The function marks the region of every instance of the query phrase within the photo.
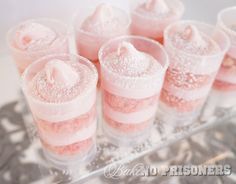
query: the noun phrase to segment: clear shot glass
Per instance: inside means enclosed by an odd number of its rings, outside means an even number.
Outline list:
[[[46,18],[40,18],[38,19],[31,19],[24,22],[22,22],[9,30],[7,34],[7,43],[12,57],[20,74],[22,74],[28,65],[40,58],[47,55],[53,54],[64,53],[68,53],[69,51],[69,41],[68,43],[69,38],[68,33],[67,26],[63,23],[57,20]],[[14,39],[16,35],[16,33],[22,25],[26,24],[30,24],[31,23],[37,23],[45,26],[49,28],[50,28],[56,33],[56,41],[52,44],[49,46],[45,47],[35,50],[29,51],[31,50],[23,50],[17,47]]]
[[[22,75],[22,89],[26,98],[34,119],[45,156],[51,163],[58,167],[63,168],[69,165],[87,161],[92,159],[96,152],[96,129],[97,125],[96,104],[96,98],[97,72],[95,66],[88,60],[80,56],[69,54],[59,54],[57,55],[51,55],[41,58],[30,65]],[[82,88],[80,92],[78,90],[78,95],[67,101],[59,102],[50,102],[36,98],[33,94],[31,89],[32,81],[37,74],[45,68],[47,63],[55,59],[58,60],[65,61],[69,64],[79,64],[82,68],[86,68],[86,71],[80,71],[79,75],[79,80],[83,83],[89,82],[89,84],[86,88]],[[90,70],[90,76],[85,72]],[[54,91],[50,91],[50,93],[54,93]]]
[[[99,52],[99,58],[101,66],[101,83],[102,97],[103,123],[103,130],[113,143],[117,145],[128,146],[133,146],[141,143],[147,139],[150,134],[150,130],[153,126],[158,104],[159,95],[163,84],[164,78],[168,65],[168,57],[162,45],[153,40],[138,36],[123,36],[111,40],[102,46]],[[145,53],[153,57],[160,64],[160,68],[154,74],[146,76],[131,76],[121,75],[118,73],[111,71],[106,65],[107,60],[106,57],[111,53],[116,52],[119,46],[123,42],[127,42],[132,44],[137,50]]]
[[[211,95],[215,102],[217,107],[229,108],[235,106],[236,104],[236,21],[235,23],[236,17],[236,6],[224,9],[218,13],[218,15],[217,26],[229,36],[230,40],[231,43],[230,48],[226,55],[219,71],[216,78]]]
[[[167,71],[163,88],[160,100],[159,116],[163,121],[176,126],[185,126],[191,124],[198,117],[203,106],[207,98],[217,73],[224,57],[229,47],[229,40],[226,34],[216,27],[203,23],[195,21],[179,21],[168,26],[164,33],[164,46],[170,58],[170,65]],[[186,50],[177,48],[170,37],[171,34],[189,25],[195,26],[202,34],[213,42],[218,49],[215,52],[204,55],[186,52]]]

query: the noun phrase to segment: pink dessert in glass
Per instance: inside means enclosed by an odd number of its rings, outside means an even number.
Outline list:
[[[218,107],[224,107],[228,108],[236,105],[236,21],[235,23],[236,15],[236,7],[231,7],[223,10],[218,14],[218,17],[217,26],[221,29],[229,36],[231,43],[230,48],[226,55],[219,71],[217,75],[216,79],[214,83],[214,87],[212,93],[212,95],[215,99]]]
[[[164,45],[170,58],[170,65],[167,71],[160,101],[160,112],[162,119],[170,123],[172,122],[176,125],[186,125],[192,123],[199,113],[207,97],[224,56],[229,46],[229,41],[226,35],[218,29],[212,26],[202,23],[194,21],[181,21],[172,24],[165,30],[164,37]]]
[[[184,12],[184,7],[183,3],[179,0],[139,0],[137,1],[132,1],[134,2],[132,6],[131,14],[132,16],[131,33],[135,35],[139,35],[151,38],[163,43],[163,34],[164,30],[169,24],[174,22],[180,19],[182,16]]]
[[[158,100],[160,92],[163,82],[165,73],[168,66],[168,57],[162,46],[158,43],[152,40],[146,38],[135,36],[122,36],[109,41],[99,50],[99,58],[101,66],[101,78],[102,100],[103,114],[104,120],[103,127],[105,132],[115,144],[120,144],[133,145],[138,144],[145,140],[149,135],[150,128],[152,127],[156,113]]]
[[[71,162],[81,161],[94,154],[95,148],[95,138],[97,117],[96,114],[96,93],[97,75],[96,68],[86,59],[79,56],[66,54],[62,54],[60,55],[51,55],[43,57],[29,66],[22,75],[22,87],[35,121],[45,154],[53,163],[64,164]]]
[[[10,30],[9,31],[7,36],[7,40],[10,50],[12,56],[20,74],[22,74],[26,67],[39,58],[51,54],[64,53],[68,53],[69,46],[68,43],[68,37],[67,28],[64,24],[59,21],[51,19],[45,19],[34,19],[23,22],[18,25]]]
[[[99,72],[98,52],[103,43],[114,37],[129,34],[129,28],[131,20],[128,14],[123,10],[116,7],[111,6],[110,4],[102,3],[97,6],[96,8],[91,11],[83,7],[81,9],[76,17],[74,25],[75,29],[76,42],[78,53],[82,56],[87,58],[93,62],[96,66]]]

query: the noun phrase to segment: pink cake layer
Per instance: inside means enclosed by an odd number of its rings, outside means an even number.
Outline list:
[[[118,122],[114,120],[111,118],[110,118],[104,114],[103,117],[104,115],[105,123],[106,123],[111,127],[117,131],[121,133],[138,133],[144,130],[150,126],[153,122],[153,117],[152,117],[149,119],[143,122],[138,123],[134,122],[126,123]]]
[[[53,133],[61,134],[62,133],[68,133],[68,134],[76,132],[81,129],[85,128],[91,124],[95,118],[96,116],[96,106],[94,105],[91,109],[90,111],[85,114],[81,115],[78,117],[72,119],[59,122],[50,122],[42,120],[38,118],[36,118],[36,122],[39,129],[50,134]]]
[[[185,72],[177,69],[171,68],[170,67],[167,71],[166,77],[165,79],[167,82],[172,84],[178,87],[185,89],[195,89],[200,88],[204,86],[208,85],[212,83],[212,79],[214,78],[216,73],[215,72],[208,75],[194,74],[195,73]]]
[[[218,80],[215,80],[214,84],[213,88],[214,86],[214,89],[222,91],[235,91],[236,93],[236,84],[234,84]]]
[[[113,110],[120,112],[126,113],[130,113],[145,109],[146,108],[153,105],[157,104],[159,96],[159,94],[157,94],[153,96],[141,99],[135,99],[123,97],[116,95],[112,94],[105,90],[103,90],[103,98],[104,102],[108,104]]]
[[[182,112],[189,112],[194,110],[195,109],[196,109],[202,105],[205,99],[206,98],[202,98],[193,100],[187,100],[184,98],[180,98],[175,96],[164,89],[163,88],[161,95],[160,100],[172,108],[175,108],[177,111]]]
[[[63,146],[54,146],[47,143],[42,140],[41,141],[42,144],[44,148],[48,150],[50,152],[57,155],[66,156],[81,155],[79,154],[83,155],[90,150],[94,143],[93,138],[90,138],[83,141],[80,141],[69,145]]]
[[[224,60],[218,73],[216,79],[214,83],[214,88],[218,90],[225,91],[235,91],[236,89],[236,59],[233,58],[228,55],[224,58]]]

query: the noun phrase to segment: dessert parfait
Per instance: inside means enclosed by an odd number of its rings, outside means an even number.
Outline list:
[[[28,20],[19,24],[8,32],[7,39],[11,54],[15,62],[17,67],[20,74],[22,74],[26,67],[33,62],[41,57],[51,54],[64,53],[68,53],[68,40],[67,29],[65,25],[59,21],[51,19],[34,19],[32,20]]]
[[[22,87],[32,113],[35,121],[40,139],[46,156],[49,160],[58,165],[64,165],[70,163],[76,163],[91,158],[95,151],[95,137],[97,120],[96,111],[96,91],[97,75],[96,68],[86,59],[79,56],[63,54],[64,55],[51,55],[42,58],[30,65],[25,71],[22,76]]]
[[[214,97],[217,102],[217,106],[222,107],[228,107],[226,108],[236,105],[236,21],[235,23],[236,15],[236,7],[232,7],[223,10],[219,13],[218,18],[218,24],[217,22],[218,27],[224,31],[229,37],[231,42],[230,48],[226,55],[219,71],[217,75],[216,79],[214,83],[214,88],[212,92],[213,97]]]
[[[129,34],[130,18],[128,14],[123,10],[116,7],[111,6],[110,4],[102,3],[97,6],[96,8],[91,11],[89,11],[83,7],[80,11],[76,17],[75,22],[75,28],[76,42],[78,53],[82,56],[87,58],[93,62],[99,70],[98,53],[101,46],[108,40],[117,36]]]
[[[179,0],[140,0],[136,1],[132,1],[135,3],[132,6],[132,16],[131,33],[135,35],[139,35],[151,38],[156,40],[160,42],[161,44],[163,41],[163,34],[164,30],[169,24],[178,20],[181,18],[184,12],[184,7],[183,3]]]
[[[171,25],[165,30],[164,39],[164,45],[170,58],[170,65],[167,71],[163,88],[160,100],[160,110],[161,118],[169,123],[173,122],[175,125],[180,126],[190,124],[198,116],[211,88],[217,72],[221,64],[229,45],[229,41],[227,37],[223,32],[212,26],[198,22],[190,21],[180,21]]]
[[[109,41],[99,50],[99,58],[101,65],[101,79],[102,99],[103,119],[104,117],[103,128],[105,132],[115,144],[128,145],[133,145],[138,144],[145,140],[150,135],[149,132],[153,124],[156,113],[158,100],[164,77],[168,64],[168,57],[162,46],[156,42],[142,37],[134,36],[124,36]]]

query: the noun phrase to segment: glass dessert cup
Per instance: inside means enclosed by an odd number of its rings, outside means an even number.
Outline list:
[[[163,34],[166,27],[170,24],[176,21],[180,20],[184,12],[184,7],[183,3],[179,0],[137,0],[139,1],[133,1],[132,5],[131,6],[131,16],[132,22],[130,27],[132,35],[138,35],[150,38],[156,40],[161,43],[163,43]],[[163,1],[170,10],[170,12],[166,15],[160,12],[160,14],[151,14],[149,10],[145,13],[140,11],[138,11],[138,7],[142,7],[146,3],[150,3],[150,6],[150,8],[154,8],[155,5],[151,5],[153,3],[155,3],[155,1],[157,2],[156,7],[160,1]],[[159,9],[161,12],[160,8]]]
[[[102,97],[103,123],[103,129],[105,133],[114,144],[124,146],[134,146],[141,143],[147,139],[150,134],[150,130],[153,126],[154,119],[155,119],[159,96],[163,84],[164,76],[168,66],[168,57],[163,47],[157,42],[147,38],[136,36],[123,36],[111,40],[102,46],[99,52],[99,58],[101,66],[101,85]],[[137,51],[147,54],[153,57],[155,62],[160,66],[155,73],[145,76],[128,76],[112,71],[107,65],[107,56],[112,53],[115,53],[123,42],[132,44]],[[133,68],[127,68],[131,70]],[[132,65],[131,63],[128,67]]]
[[[21,75],[24,71],[28,65],[40,58],[47,55],[61,53],[68,53],[69,51],[68,35],[67,26],[61,22],[57,20],[46,18],[42,18],[38,19],[34,19],[28,20],[19,24],[8,31],[7,36],[7,43],[11,54],[13,58],[18,70],[20,74]],[[42,48],[35,50],[25,50],[17,47],[14,39],[17,33],[22,25],[30,24],[32,23],[36,23],[44,26],[50,29],[56,33],[57,33],[56,39],[54,44],[47,47],[42,46]]]
[[[98,52],[100,48],[104,43],[110,39],[118,36],[125,35],[129,34],[129,28],[131,21],[130,17],[127,12],[119,8],[111,6],[117,17],[118,17],[122,20],[120,25],[118,29],[108,34],[105,34],[101,35],[101,34],[82,29],[82,26],[85,20],[90,17],[94,15],[95,11],[97,11],[98,6],[90,9],[87,8],[87,9],[82,6],[81,5],[81,9],[77,12],[79,13],[75,16],[74,25],[74,29],[76,41],[77,52],[82,56],[88,59],[94,63],[96,67],[100,77],[100,66],[98,58]],[[106,28],[107,26],[108,25],[103,26]],[[100,6],[102,5],[104,4],[100,4]]]
[[[69,54],[60,54],[58,55],[51,55],[43,57],[31,64],[22,75],[22,88],[33,116],[42,145],[45,157],[55,166],[59,168],[63,168],[75,163],[86,162],[92,159],[96,152],[96,128],[97,124],[96,105],[96,96],[97,74],[96,69],[90,61],[80,56]],[[87,69],[84,73],[78,73],[79,79],[77,80],[86,81],[90,81],[90,83],[82,89],[83,91],[75,95],[72,99],[60,102],[49,102],[45,100],[39,99],[33,95],[31,84],[39,74],[39,71],[43,71],[51,60],[59,60],[72,65],[80,65],[79,66]],[[39,94],[44,94],[40,90],[39,84],[37,84],[37,88]],[[44,89],[50,91],[49,94],[53,95],[54,91],[48,89]],[[58,71],[55,68],[53,71],[56,76]],[[86,72],[87,71],[91,72],[89,78]]]
[[[235,21],[236,17],[236,7],[231,7],[223,10],[219,12],[218,17],[217,26],[229,36],[231,43],[230,48],[225,57],[217,76],[213,86],[213,89],[211,93],[212,98],[215,102],[217,107],[228,108],[232,107],[232,106],[236,105],[236,25]]]
[[[209,93],[218,70],[229,47],[229,40],[226,34],[216,27],[203,23],[195,21],[179,21],[168,26],[164,33],[164,46],[170,58],[170,65],[167,71],[163,88],[161,93],[159,111],[158,113],[161,120],[174,126],[186,126],[192,123],[199,115]],[[207,39],[206,43],[208,44],[212,43],[212,49],[217,48],[213,53],[199,54],[188,52],[175,46],[171,35],[179,30],[183,31],[184,27],[190,25],[195,26],[204,37],[203,38]]]

